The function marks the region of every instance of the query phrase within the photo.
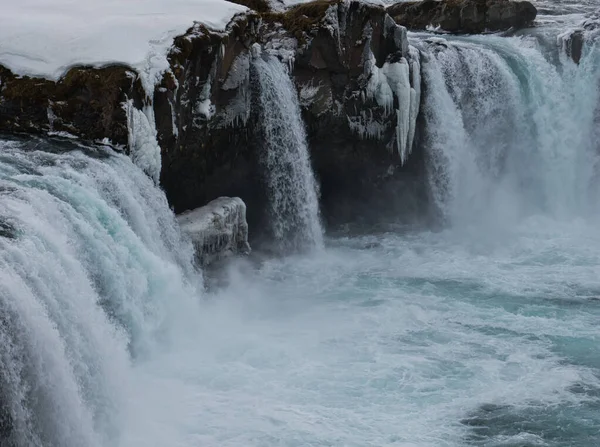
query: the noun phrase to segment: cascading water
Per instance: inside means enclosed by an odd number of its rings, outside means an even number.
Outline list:
[[[128,158],[99,150],[88,150],[88,156],[77,150],[46,152],[37,149],[52,150],[58,147],[46,142],[33,140],[28,143],[17,141],[0,141],[0,380],[0,445],[9,447],[32,446],[90,447],[117,444],[125,403],[124,396],[131,379],[130,356],[143,359],[155,346],[169,341],[175,327],[171,322],[195,306],[194,294],[201,281],[193,274],[191,245],[181,239],[177,225],[163,194]]]
[[[579,67],[565,56],[551,57],[559,48],[554,41],[549,44],[531,37],[505,37],[487,36],[464,38],[427,38],[422,41],[424,57],[423,69],[427,91],[423,108],[429,161],[428,167],[433,198],[447,219],[457,224],[476,219],[483,214],[495,220],[540,213],[566,218],[598,211],[598,169],[597,124],[595,116],[599,102],[600,58],[595,43],[589,43]]]
[[[258,87],[258,101],[264,148],[262,158],[266,179],[270,212],[270,220],[275,238],[279,247],[285,249],[296,249],[310,247],[319,247],[323,245],[323,233],[319,215],[318,188],[312,169],[306,139],[306,134],[301,116],[296,90],[284,65],[276,57],[265,55],[255,55],[252,65]]]
[[[190,244],[182,240],[163,193],[128,158],[98,149],[76,149],[39,140],[0,141],[0,447],[183,447],[412,446],[427,447],[504,446],[590,447],[600,445],[600,364],[599,357],[600,237],[598,233],[599,47],[588,39],[579,66],[557,51],[566,26],[555,1],[540,26],[517,37],[410,35],[422,54],[424,134],[417,139],[425,144],[432,196],[450,224],[440,231],[390,232],[330,239],[326,248],[301,255],[233,261],[224,272],[226,286],[204,293],[192,265]],[[281,243],[316,245],[321,239],[314,185],[293,87],[283,65],[273,58],[260,58],[253,63],[267,148],[266,166],[276,174],[268,181]],[[141,135],[133,159],[150,175],[156,173],[156,144]],[[564,0],[568,14],[594,0]],[[140,114],[140,130],[151,136]]]

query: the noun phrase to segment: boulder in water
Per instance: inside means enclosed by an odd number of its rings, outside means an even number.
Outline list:
[[[198,262],[204,266],[231,255],[240,254],[248,254],[250,250],[248,239],[248,226],[246,220],[246,205],[240,198],[220,197],[202,207],[179,214],[177,218],[183,232],[191,238],[194,245]]]
[[[412,29],[425,29],[430,26],[438,27],[445,31],[456,33],[460,32],[471,33],[480,33],[486,31],[499,31],[514,28],[520,28],[531,26],[537,15],[537,10],[533,4],[528,1],[493,0],[424,0],[397,3],[388,7],[387,12],[400,24]]]

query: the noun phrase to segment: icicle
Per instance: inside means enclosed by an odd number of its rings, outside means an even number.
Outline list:
[[[130,151],[130,156],[133,162],[158,184],[161,170],[161,151],[157,141],[157,136],[154,113],[152,105],[145,105],[143,111],[136,108],[133,104],[133,100],[128,100],[125,104],[125,109],[127,114],[128,128],[128,140]]]

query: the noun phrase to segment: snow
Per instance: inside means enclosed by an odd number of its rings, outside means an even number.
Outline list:
[[[268,3],[270,3],[272,9],[277,10],[282,10],[295,5],[299,4],[308,3],[315,0],[272,0]],[[362,2],[378,6],[386,6],[394,3],[398,1],[398,0],[362,0]],[[406,0],[399,0],[402,1]]]
[[[166,56],[174,37],[184,34],[197,20],[213,30],[223,30],[235,14],[246,11],[245,7],[221,0],[22,0],[2,2],[0,16],[0,63],[15,73],[57,80],[73,65],[103,66],[114,63],[127,64],[141,73],[145,87],[152,86],[160,75],[168,68]]]

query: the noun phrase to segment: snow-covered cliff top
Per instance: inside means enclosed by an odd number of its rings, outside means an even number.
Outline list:
[[[245,7],[221,0],[17,0],[3,3],[0,9],[0,63],[18,74],[42,77],[55,80],[59,78],[73,65],[86,65],[101,66],[113,63],[124,63],[138,70],[150,82],[167,67],[166,55],[174,37],[182,34],[197,21],[215,30],[223,29],[236,13],[246,11]]]

